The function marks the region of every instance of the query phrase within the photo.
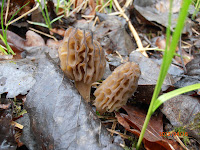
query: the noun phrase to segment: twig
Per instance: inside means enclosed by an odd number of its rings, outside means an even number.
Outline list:
[[[29,29],[33,31],[48,37],[54,39],[56,41],[58,41],[55,37],[40,31],[30,27]]]
[[[99,11],[100,12],[109,4],[111,0],[108,1],[103,5]]]
[[[12,125],[16,127],[16,128],[23,129],[24,126],[14,121],[12,121],[11,124]]]
[[[193,28],[192,27],[192,31],[198,35],[200,35],[200,33]]]
[[[7,26],[17,21],[30,13],[34,11],[39,7],[39,3],[37,3],[35,7],[30,10],[17,18],[10,22],[11,23],[6,24]]]
[[[110,129],[115,130],[117,123],[117,121],[115,121],[114,123],[113,121],[112,128]],[[111,135],[112,137],[114,133],[111,133]]]
[[[179,144],[186,150],[189,150],[183,143],[176,134],[174,137]]]
[[[122,13],[117,11],[118,12],[116,12],[111,13],[107,14],[112,16],[113,15],[121,15]]]
[[[179,51],[182,65],[184,72],[185,74],[187,72],[186,68],[184,64],[182,53],[181,42],[181,37],[180,35],[179,47]]]
[[[123,9],[124,9],[130,5],[133,1],[134,0],[127,0],[124,6],[123,5]]]
[[[71,11],[68,15],[67,13],[67,17],[68,17],[75,12],[81,11],[80,10],[85,3],[87,1],[83,1],[80,5],[73,9],[73,11]]]
[[[121,136],[122,138],[127,139],[131,138],[131,136],[125,135],[124,134],[111,129],[107,128],[108,131],[112,133],[114,133]]]
[[[10,0],[8,0],[7,3],[7,7],[5,17],[5,26],[7,23],[6,24],[7,21],[8,13],[10,4]]]
[[[93,24],[93,27],[96,25],[97,21],[100,22],[99,18],[97,17],[99,16],[96,16]]]
[[[139,49],[143,49],[143,46],[138,34],[137,33],[130,20],[126,14],[124,13],[117,0],[113,0],[115,5],[120,12],[121,12],[123,16],[126,20],[128,22],[129,28],[131,31],[136,41],[137,45]],[[148,57],[147,53],[145,52],[147,51],[140,51],[144,56]]]

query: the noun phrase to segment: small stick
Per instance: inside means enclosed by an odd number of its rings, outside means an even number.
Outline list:
[[[111,0],[107,1],[103,6],[104,7],[100,7],[102,8],[97,12],[100,12],[109,4]]]
[[[13,122],[12,120],[11,125],[13,125],[17,128],[21,129],[22,130],[23,129],[23,125],[20,124],[14,121]]]
[[[176,134],[174,137],[179,144],[186,150],[189,150],[183,143]]]
[[[198,35],[200,35],[200,33],[193,28],[192,27],[192,31]]]
[[[35,7],[30,10],[17,18],[10,22],[11,23],[6,24],[7,26],[17,21],[30,13],[34,11],[39,7],[39,3],[37,3]]]
[[[54,39],[56,41],[58,41],[55,37],[40,31],[30,27],[29,29],[33,31],[48,37]]]
[[[117,123],[117,121],[115,121],[114,123],[113,121],[112,128],[110,129],[115,130]],[[112,137],[114,133],[111,133],[111,135]]]
[[[10,0],[8,0],[7,3],[7,7],[5,17],[5,26],[7,23],[6,24],[7,21],[8,13],[10,4]]]
[[[124,10],[126,6],[127,7],[131,4],[133,0],[128,0],[127,2],[126,0],[125,6],[124,4],[123,8]]]
[[[121,136],[122,138],[127,139],[131,138],[131,136],[125,135],[124,134],[111,129],[107,128],[108,131],[112,133],[114,133]]]
[[[180,56],[181,60],[182,66],[184,70],[184,73],[187,73],[186,67],[185,67],[183,58],[182,54],[182,50],[181,46],[182,48],[181,43],[181,37],[180,35],[179,46],[179,51],[181,58]]]
[[[100,22],[99,18],[97,17],[99,16],[96,16],[93,24],[93,27],[96,25],[97,21]]]
[[[117,0],[114,0],[114,2],[117,8],[122,14],[123,16],[126,20],[128,22],[129,28],[131,31],[135,39],[139,49],[143,49],[143,46],[140,38],[139,37],[139,36],[136,31],[127,15],[124,13]],[[139,51],[146,57],[148,57],[147,53],[145,52],[147,51]]]
[[[112,16],[113,15],[121,15],[123,13],[119,12],[112,12],[114,13],[111,13],[107,14]]]

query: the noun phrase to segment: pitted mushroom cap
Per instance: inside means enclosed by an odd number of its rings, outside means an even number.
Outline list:
[[[100,79],[103,75],[105,67],[105,59],[104,52],[98,41],[93,40],[92,34],[91,32],[87,32],[83,30],[71,28],[70,28],[66,31],[63,43],[59,50],[59,55],[61,62],[61,67],[67,76],[69,78],[76,81],[83,81],[88,84],[96,81]]]
[[[125,62],[127,63],[121,65],[115,69],[109,77],[105,80],[103,82],[97,89],[94,94],[96,97],[94,104],[96,106],[97,112],[98,110],[101,114],[107,111],[112,112],[119,109],[124,105],[125,105],[127,101],[135,91],[137,87],[138,83],[138,80],[141,73],[139,67],[136,63],[132,62]]]
[[[97,41],[93,40],[93,36],[92,32],[87,31],[73,28],[69,28],[66,32],[64,38],[63,43],[59,49],[59,56],[61,64],[61,68],[67,76],[69,78],[75,81],[75,84],[78,90],[83,97],[89,101],[88,97],[90,93],[91,84],[96,81],[100,79],[103,75],[105,68],[106,62],[104,52],[101,46]]]

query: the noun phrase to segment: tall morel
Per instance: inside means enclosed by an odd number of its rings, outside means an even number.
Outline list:
[[[66,30],[63,42],[60,48],[59,49],[59,56],[61,64],[60,63],[62,71],[63,70],[67,77],[75,81],[75,85],[79,92],[88,103],[90,100],[90,94],[91,84],[96,81],[100,79],[103,75],[105,68],[106,63],[105,56],[104,52],[101,46],[97,41],[93,39],[93,33],[88,31],[72,28],[71,27],[67,30]]]
[[[94,104],[96,106],[97,112],[98,110],[101,114],[107,111],[112,112],[119,109],[124,105],[125,105],[127,101],[135,91],[137,87],[139,78],[141,73],[139,67],[136,63],[132,62],[126,62],[125,64],[121,65],[115,69],[109,77],[105,80],[103,82],[97,89],[94,94],[96,97]]]

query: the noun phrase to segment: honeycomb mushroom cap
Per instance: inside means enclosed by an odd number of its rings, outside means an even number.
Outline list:
[[[61,64],[60,65],[62,70],[63,70],[67,77],[75,81],[75,84],[78,90],[83,97],[89,101],[89,97],[91,85],[94,82],[100,79],[103,75],[105,68],[106,62],[104,52],[98,41],[94,40],[93,41],[93,37],[92,32],[87,31],[73,28],[69,28],[66,32],[64,38],[63,43],[59,49],[59,56]]]
[[[61,63],[61,67],[67,76],[69,78],[76,81],[83,81],[88,84],[96,81],[100,79],[103,75],[105,68],[105,63],[106,65],[105,59],[104,52],[98,41],[93,40],[92,32],[87,32],[83,30],[72,28],[70,28],[66,31],[63,43],[59,50],[59,56]]]
[[[98,110],[101,114],[105,112],[105,111],[112,112],[119,109],[124,105],[125,105],[127,101],[135,91],[137,87],[138,83],[138,80],[141,73],[139,67],[136,63],[132,62],[126,62],[125,64],[121,65],[115,69],[109,77],[105,80],[103,82],[97,89],[94,93],[96,97],[94,104],[96,106],[97,112]]]

